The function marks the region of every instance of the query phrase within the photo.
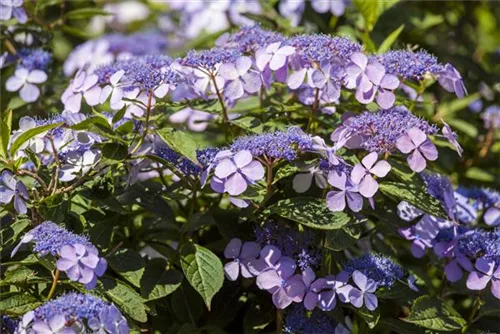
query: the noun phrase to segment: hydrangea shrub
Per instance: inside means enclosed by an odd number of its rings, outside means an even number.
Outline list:
[[[480,24],[486,17],[492,28],[500,14],[499,5],[486,3],[447,3],[447,8],[397,1],[217,1],[166,2],[33,1],[0,1],[2,38],[0,143],[1,333],[352,333],[495,332],[500,310],[500,151],[500,132],[498,35]],[[453,30],[464,34],[448,45],[436,45],[436,40],[448,38]],[[386,24],[403,12],[402,25]],[[479,38],[467,35],[476,28]],[[407,24],[419,33],[408,33]]]

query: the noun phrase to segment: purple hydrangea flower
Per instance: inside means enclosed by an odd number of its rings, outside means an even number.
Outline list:
[[[6,84],[6,90],[11,92],[18,91],[22,100],[28,103],[34,102],[39,98],[40,94],[40,89],[34,84],[39,84],[43,83],[47,80],[47,76],[45,72],[36,69],[30,71],[25,68],[19,68],[15,71],[14,75],[7,79]]]
[[[346,87],[350,89],[356,88],[356,98],[360,103],[367,104],[373,102],[377,94],[376,103],[382,108],[386,109],[392,107],[395,101],[395,94],[391,91],[398,87],[400,82],[396,76],[386,73],[385,67],[376,61],[368,62],[368,58],[361,52],[356,52],[351,57],[351,64],[346,67]]]
[[[255,57],[256,61],[256,65],[259,70],[263,71],[268,65],[271,70],[276,71],[282,69],[287,63],[288,57],[295,53],[295,48],[291,46],[283,45],[279,42],[271,44],[264,48],[257,50]]]
[[[39,49],[23,48],[18,51],[18,55],[20,59],[19,67],[24,68],[30,71],[35,70],[35,69],[45,71],[52,60],[52,56],[49,52]]]
[[[228,63],[220,65],[218,72],[221,77],[226,81],[224,92],[225,97],[231,100],[236,100],[242,97],[244,93],[253,94],[259,91],[261,86],[261,79],[259,74],[251,70],[252,60],[248,57],[244,56],[237,59],[235,63]]]
[[[304,307],[308,310],[313,310],[317,306],[319,299],[319,293],[324,287],[326,280],[323,278],[317,278],[316,280],[316,275],[312,269],[313,268],[307,267],[302,273],[302,281],[304,284],[306,290],[305,291],[304,300],[303,298]]]
[[[388,73],[406,79],[410,79],[418,81],[423,80],[426,74],[430,73],[433,75],[437,75],[443,70],[443,66],[437,61],[436,57],[424,51],[417,51],[417,52],[405,50],[393,50],[381,55],[375,57],[385,68]]]
[[[351,179],[353,183],[359,186],[359,193],[367,198],[373,197],[373,195],[377,192],[378,188],[378,182],[372,177],[372,173],[378,177],[384,177],[387,175],[391,168],[390,164],[387,161],[383,160],[377,162],[378,156],[377,152],[372,152],[363,158],[361,164],[356,164],[353,169],[351,173]]]
[[[115,110],[119,110],[123,108],[126,104],[122,101],[124,94],[124,90],[119,84],[120,81],[125,74],[125,70],[119,70],[111,76],[109,80],[110,84],[103,87],[100,96],[99,101],[102,105],[111,95],[110,104],[111,109]]]
[[[500,106],[496,105],[491,105],[493,106],[489,106],[481,115],[481,119],[482,118],[484,123],[484,127],[488,129],[494,128],[495,129],[499,129],[500,127]]]
[[[5,21],[10,20],[13,15],[21,24],[26,23],[28,18],[25,9],[21,6],[23,6],[23,0],[0,0],[0,20]]]
[[[360,309],[364,304],[368,310],[373,311],[378,307],[378,299],[374,293],[377,289],[377,285],[375,281],[368,278],[362,273],[359,271],[354,271],[352,275],[352,279],[358,288],[352,288],[349,292],[349,300],[352,305]]]
[[[475,270],[470,272],[466,284],[468,289],[475,290],[482,290],[486,288],[487,284],[491,281],[491,292],[496,298],[500,299],[500,265],[495,269],[496,264],[495,260],[489,259],[483,257],[478,259],[475,264]]]
[[[346,5],[346,1],[344,0],[331,0],[327,1],[323,0],[311,0],[311,5],[314,10],[319,13],[322,13],[331,12],[333,15],[338,17],[343,15],[345,10]]]
[[[65,272],[71,280],[84,284],[87,289],[93,289],[97,283],[97,278],[103,275],[107,267],[107,261],[103,258],[99,258],[97,249],[93,246],[80,244],[75,244],[71,245],[65,245],[60,249],[59,254],[60,257],[57,262],[57,269]]]
[[[247,188],[249,184],[252,184],[264,177],[264,168],[261,163],[253,159],[252,154],[247,150],[242,150],[235,154],[234,156],[223,159],[217,165],[214,173],[216,178],[212,179],[212,189],[217,192],[227,192],[233,196],[237,196],[243,193]]]
[[[98,317],[93,317],[88,320],[88,327],[95,332],[100,333],[110,333],[125,334],[129,333],[129,330],[127,322],[125,318],[114,304],[110,306],[101,310]]]
[[[426,167],[426,159],[432,161],[436,160],[438,157],[438,152],[434,144],[428,139],[426,133],[417,128],[411,128],[406,132],[408,133],[399,138],[396,143],[397,148],[404,154],[411,154],[407,157],[407,161],[411,169],[416,172],[422,172]]]
[[[349,292],[353,287],[348,283],[349,277],[348,273],[344,272],[340,272],[339,274],[335,275],[329,275],[325,277],[325,283],[323,289],[318,296],[318,306],[321,310],[326,311],[330,311],[334,309],[337,302],[337,297],[341,302],[345,303],[349,302]]]
[[[66,327],[66,323],[65,316],[61,314],[52,316],[47,322],[41,320],[35,321],[32,327],[35,333],[46,334],[76,334],[76,331],[72,328]]]
[[[384,256],[376,254],[369,253],[362,256],[352,259],[344,265],[343,271],[351,275],[355,271],[359,271],[375,282],[377,286],[381,286],[390,288],[396,281],[402,279],[405,274],[403,268],[392,260]]]
[[[67,153],[65,157],[65,162],[62,166],[60,171],[60,175],[59,179],[64,182],[72,181],[80,175],[84,175],[90,171],[98,162],[100,159],[100,153],[95,150],[85,150],[84,152],[76,151],[72,151]]]
[[[459,155],[461,158],[462,156],[463,150],[457,140],[457,135],[456,135],[448,124],[442,120],[443,124],[442,132],[445,137],[455,149]]]
[[[14,198],[14,209],[20,214],[26,214],[27,210],[26,201],[29,200],[29,194],[27,189],[25,185],[21,181],[17,181],[12,173],[8,170],[4,170],[0,177],[0,203],[7,204],[11,202]]]
[[[241,271],[241,275],[246,278],[253,277],[253,274],[249,270],[247,266],[248,262],[255,259],[259,256],[261,249],[260,245],[254,242],[243,242],[237,238],[232,238],[226,247],[224,253],[225,259],[232,259],[233,261],[229,262],[224,266],[224,270],[227,278],[232,281],[236,281]]]
[[[89,106],[94,106],[100,103],[101,88],[97,85],[98,81],[98,76],[95,74],[91,74],[81,70],[76,75],[62,95],[61,99],[66,110],[77,114],[81,108],[82,95]]]
[[[234,48],[238,49],[242,52],[249,53],[253,53],[258,49],[276,42],[282,42],[285,38],[284,36],[276,32],[263,29],[258,25],[251,26],[246,26],[234,33],[229,35],[226,34],[222,36],[216,41],[216,45],[226,48]]]
[[[455,93],[458,98],[463,98],[467,93],[463,80],[460,74],[452,65],[448,63],[444,66],[443,70],[439,74],[438,81],[441,86],[447,91],[451,93]]]
[[[328,174],[328,183],[339,190],[329,191],[326,197],[328,208],[332,211],[342,211],[346,208],[346,203],[353,212],[358,212],[362,209],[363,203],[363,199],[359,191],[359,185],[352,182],[345,173],[338,173],[333,171]]]

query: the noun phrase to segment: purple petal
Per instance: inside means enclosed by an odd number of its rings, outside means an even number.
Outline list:
[[[373,197],[373,196],[378,190],[378,183],[371,175],[367,174],[361,181],[359,185],[359,193],[365,197],[368,198]]]
[[[346,203],[345,197],[346,193],[345,191],[332,191],[328,192],[326,197],[327,205],[330,210],[335,212],[342,211],[345,209]]]
[[[426,245],[420,240],[415,240],[410,247],[410,250],[413,256],[417,258],[421,258],[425,255],[426,251]]]
[[[293,189],[298,193],[303,193],[307,191],[310,187],[312,183],[313,175],[312,173],[299,173],[294,177],[293,182]]]
[[[496,279],[493,279],[492,282],[491,287],[491,291],[493,295],[494,296],[498,299],[500,299],[500,280]]]
[[[237,167],[232,160],[232,159],[228,158],[223,160],[219,162],[215,169],[214,173],[218,178],[223,179],[233,174],[237,171]]]
[[[331,290],[327,290],[320,293],[319,292],[317,304],[320,309],[324,311],[330,311],[334,309],[336,305],[336,295],[335,291]]]
[[[490,226],[496,226],[500,225],[500,209],[493,207],[491,207],[484,213],[483,218],[485,223]]]
[[[269,68],[274,71],[281,69],[285,65],[287,57],[286,55],[278,54],[274,54],[271,59],[270,63],[269,64]]]
[[[224,257],[227,259],[235,259],[239,257],[242,246],[242,240],[238,238],[234,238],[229,241],[224,251]]]
[[[381,160],[375,164],[375,166],[370,169],[370,173],[374,174],[378,177],[385,177],[391,169],[391,168],[390,164],[386,161],[385,160]]]
[[[239,74],[237,69],[235,65],[231,63],[226,63],[228,64],[223,64],[219,67],[218,74],[224,79],[228,81],[234,81],[238,79],[240,75]]]
[[[261,163],[255,160],[254,160],[244,167],[241,168],[242,173],[249,179],[253,181],[257,181],[263,179],[265,172],[264,168]]]
[[[316,278],[315,272],[313,271],[311,267],[307,267],[302,273],[302,278],[301,278],[306,287],[308,287],[313,283]]]
[[[377,62],[374,63],[370,64],[369,63],[366,67],[365,71],[366,75],[374,85],[379,86],[385,74],[385,70],[384,66]]]
[[[415,149],[414,152],[407,157],[407,161],[411,169],[416,172],[420,172],[424,170],[426,166],[426,161],[425,159],[419,151],[418,149]]]
[[[6,80],[6,82],[5,86],[7,91],[11,92],[18,91],[25,83],[25,79],[20,78],[17,76],[13,75]]]
[[[400,82],[398,78],[395,76],[390,74],[386,74],[383,78],[380,84],[381,87],[385,89],[392,90],[393,90],[399,87]]]
[[[360,52],[356,52],[351,55],[350,60],[360,68],[364,70],[366,67],[368,62],[368,58],[362,53]]]
[[[367,155],[362,159],[362,163],[364,167],[368,170],[370,170],[378,159],[378,154],[375,152],[371,152],[371,153]],[[360,182],[356,182],[354,183],[358,183]]]
[[[260,258],[264,260],[269,266],[275,266],[278,262],[282,256],[281,250],[277,248],[277,247],[269,245],[265,245],[267,246],[264,246],[260,253]]]
[[[247,182],[243,176],[238,172],[236,172],[227,179],[225,183],[225,190],[232,196],[237,196],[241,194],[246,190],[248,185]]]
[[[353,169],[351,173],[351,179],[354,184],[359,184],[364,176],[366,175],[366,169],[360,164],[356,164]]]
[[[258,257],[261,249],[260,245],[255,242],[245,242],[242,247],[241,252],[240,256],[239,254],[240,259],[254,259]]]
[[[408,130],[408,135],[411,139],[415,146],[418,147],[424,142],[427,140],[427,135],[423,131],[416,127],[414,127]]]
[[[40,70],[32,70],[29,74],[27,78],[27,81],[31,83],[39,83],[37,84],[44,83],[47,79],[47,74],[44,72]]]
[[[292,299],[288,295],[282,288],[278,288],[273,294],[272,299],[275,306],[279,309],[284,309],[292,303]]]
[[[373,311],[378,307],[378,300],[375,294],[370,293],[366,293],[364,299],[365,305],[368,310]]]
[[[292,258],[288,257],[281,257],[279,261],[277,262],[276,266],[276,270],[281,277],[282,279],[286,280],[293,276],[296,270],[296,264],[294,260]]]
[[[458,281],[462,278],[463,274],[462,270],[459,266],[455,260],[452,260],[445,268],[445,273],[446,277],[449,281],[453,283]]]
[[[19,93],[22,100],[29,103],[37,100],[40,94],[40,91],[38,87],[32,84],[26,83],[21,89]]]
[[[472,271],[469,275],[467,279],[466,284],[467,288],[471,290],[483,290],[487,285],[491,278],[491,276],[486,275],[480,272],[474,271]]]
[[[481,272],[489,276],[493,275],[495,264],[495,260],[493,260],[482,257],[482,258],[477,259],[475,264],[475,268]]]
[[[250,151],[246,150],[242,150],[235,154],[234,158],[234,162],[237,167],[238,168],[242,168],[246,166],[251,162],[252,162],[253,157]]]
[[[309,292],[305,295],[304,300],[304,307],[308,310],[313,310],[316,306],[318,302],[318,294],[313,292]]]
[[[367,277],[364,274],[357,270],[355,270],[352,274],[352,278],[354,282],[361,290],[361,291],[365,291],[367,287],[368,281]]]
[[[434,161],[438,158],[438,152],[434,144],[428,139],[418,147],[418,150],[424,155],[427,160]]]
[[[238,80],[230,81],[229,84],[225,87],[224,92],[225,97],[226,97],[231,100],[235,100],[241,98],[244,94],[244,90],[243,85],[241,80],[237,79]]]
[[[85,100],[89,106],[94,106],[100,103],[99,102],[101,92],[101,88],[97,86],[96,86],[84,92],[83,97],[84,95]]]
[[[402,153],[407,154],[414,150],[416,148],[411,139],[408,135],[403,135],[396,140],[396,146]]]
[[[14,196],[14,207],[17,212],[21,214],[26,214],[27,212],[27,208],[24,199],[18,194]]]
[[[238,262],[234,261],[231,261],[226,264],[225,263],[224,269],[225,275],[230,281],[234,281],[238,279],[240,269],[240,265]]]
[[[354,212],[358,212],[362,209],[363,205],[363,197],[359,194],[354,192],[350,192],[348,191],[346,195],[348,205],[350,209]]]
[[[302,68],[301,70],[295,71],[291,73],[287,80],[287,84],[290,89],[294,90],[300,87],[304,81],[307,70],[306,68]],[[313,81],[314,83],[314,78]]]
[[[15,191],[7,188],[8,187],[2,186],[0,186],[0,203],[6,204],[11,202],[12,199],[15,194]]]
[[[328,183],[334,187],[341,190],[345,190],[346,189],[347,175],[344,173],[338,173],[334,171],[332,171],[328,173]],[[366,171],[362,170],[363,174]]]
[[[348,296],[349,298],[350,303],[357,308],[361,308],[363,305],[363,293],[359,290],[355,288],[352,288],[350,291]]]
[[[392,91],[380,89],[377,96],[376,101],[379,106],[383,109],[387,109],[391,108],[394,104],[396,99],[395,95]]]
[[[256,283],[258,287],[262,290],[268,290],[279,286],[280,288],[282,279],[275,270],[269,270],[261,273],[257,276]]]
[[[256,73],[251,72],[246,74],[241,78],[243,82],[243,87],[246,92],[250,94],[257,93],[260,89],[262,85],[262,81],[260,75]]]

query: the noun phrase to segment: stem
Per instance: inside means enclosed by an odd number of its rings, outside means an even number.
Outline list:
[[[106,256],[106,257],[110,257],[116,253],[123,244],[123,241],[120,241]]]
[[[281,334],[282,333],[283,321],[283,310],[279,309],[277,309],[276,314],[276,332],[277,334]]]
[[[319,92],[320,92],[319,88],[316,88],[315,90],[315,94],[314,101],[311,108],[311,114],[310,112],[308,123],[306,128],[306,132],[309,132],[313,124],[314,120],[314,115],[319,105]]]
[[[44,189],[45,190],[47,190],[47,186],[46,184],[37,174],[27,170],[19,170],[18,169],[17,174],[22,176],[25,175],[31,177],[37,181]]]
[[[149,126],[150,115],[152,107],[152,99],[153,93],[151,90],[148,94],[148,101],[146,107],[146,115],[144,128],[143,133],[140,138],[137,144],[131,152],[130,155],[132,155],[137,152],[147,135]]]
[[[473,322],[475,317],[481,306],[481,299],[485,289],[483,289],[477,296],[471,313],[469,317],[467,325],[463,327],[462,332],[463,333],[467,333],[468,330],[470,326]]]
[[[57,284],[59,277],[60,272],[57,268],[53,277],[53,282],[51,288],[47,297],[47,300],[50,300],[54,294],[56,289]]]
[[[222,111],[223,120],[224,122],[226,139],[228,139],[228,134],[229,136],[228,130],[230,129],[229,124],[229,119],[226,106],[225,105],[221,91],[220,91],[216,82],[215,76],[211,73],[210,72],[209,76],[213,84],[218,98],[221,105]]]
[[[266,188],[266,192],[269,193],[271,189],[272,185],[273,177],[273,170],[272,163],[268,163],[267,166],[267,177]]]

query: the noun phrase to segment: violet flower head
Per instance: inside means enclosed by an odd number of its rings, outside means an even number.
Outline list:
[[[40,89],[34,84],[39,84],[44,83],[47,79],[47,74],[41,70],[36,69],[32,70],[29,70],[25,68],[18,68],[15,72],[13,76],[9,77],[6,82],[6,90],[11,92],[18,91],[22,100],[28,103],[34,102],[39,98],[40,94]]]
[[[458,98],[462,98],[467,95],[467,91],[463,82],[463,80],[460,74],[452,65],[448,63],[444,66],[443,70],[439,74],[438,81],[441,86],[447,91],[451,93],[455,93]]]
[[[276,42],[281,42],[286,38],[282,35],[273,31],[263,29],[258,25],[254,25],[252,26],[247,26],[240,28],[240,30],[232,34],[225,36],[225,39],[218,40],[216,44],[221,47],[228,48],[235,48],[245,53],[253,53],[260,48],[261,48]]]
[[[370,279],[373,280],[378,287],[392,287],[395,282],[403,278],[405,274],[402,267],[389,258],[380,255],[368,253],[362,256],[352,259],[344,265],[343,271],[349,274],[353,274],[356,270],[360,272]]]
[[[423,80],[427,72],[433,75],[438,75],[443,70],[443,66],[437,61],[436,57],[424,51],[417,51],[417,52],[405,50],[393,50],[383,54],[374,57],[385,67],[387,73],[406,79],[411,79],[417,81]]]
[[[399,138],[396,143],[397,148],[403,153],[408,154],[407,161],[411,169],[416,172],[422,172],[426,167],[426,160],[435,161],[438,157],[438,152],[435,146],[423,131],[417,128],[410,128],[406,134]]]
[[[224,270],[227,278],[232,281],[235,281],[238,277],[241,272],[241,277],[247,278],[255,276],[248,269],[247,265],[250,260],[255,260],[259,256],[261,249],[260,245],[254,242],[243,242],[237,238],[232,238],[226,247],[224,253],[224,257],[227,259],[231,259],[232,261],[227,263],[224,267]]]
[[[481,115],[481,119],[482,118],[484,123],[484,127],[488,129],[494,128],[495,129],[499,129],[500,127],[500,106],[496,105],[492,105],[487,108],[486,109]]]
[[[363,198],[360,194],[358,184],[354,184],[345,173],[338,173],[333,171],[328,174],[328,183],[339,190],[328,191],[326,198],[328,208],[332,211],[343,211],[346,206],[346,201],[349,208],[354,212],[358,212],[362,209],[363,203]]]
[[[48,67],[52,60],[52,55],[48,52],[38,48],[34,49],[27,48],[23,48],[18,51],[18,55],[20,59],[19,67],[27,69],[28,71],[37,70],[46,71]]]
[[[369,62],[367,57],[362,52],[356,52],[351,57],[351,64],[346,67],[346,87],[350,89],[356,88],[356,98],[360,103],[367,104],[373,102],[376,96],[376,101],[379,106],[384,109],[392,107],[395,101],[395,96],[392,90],[397,89],[400,83],[399,80],[395,75],[387,74],[383,65],[376,61]]]
[[[288,334],[295,334],[299,333],[304,334],[330,333],[339,334],[351,333],[349,331],[344,332],[340,329],[344,326],[336,323],[332,318],[325,313],[319,310],[313,310],[310,315],[303,306],[299,304],[291,305],[286,311],[283,326],[283,333]]]
[[[23,6],[23,0],[2,0],[0,3],[0,20],[5,21],[10,20],[13,15],[19,22],[23,24],[27,22],[28,17],[25,10],[22,6]]]
[[[227,63],[220,65],[218,73],[226,82],[224,90],[224,96],[231,100],[236,100],[242,97],[246,93],[253,94],[259,91],[262,83],[260,76],[256,71],[251,71],[252,61],[249,57],[244,56],[239,58],[233,63]]]
[[[378,299],[374,293],[377,288],[376,282],[368,278],[364,274],[359,271],[353,271],[352,278],[357,287],[358,288],[352,288],[349,293],[349,299],[351,304],[357,308],[361,308],[364,304],[368,310],[373,311],[378,307]]]
[[[359,193],[363,196],[367,198],[373,197],[373,196],[378,190],[378,182],[372,177],[372,173],[373,174],[380,178],[380,177],[384,177],[388,174],[391,169],[390,165],[386,160],[381,160],[377,162],[378,154],[373,152],[366,156],[362,159],[361,164],[356,164],[353,169],[351,173],[351,179],[354,184],[359,186]]]
[[[186,56],[182,59],[179,64],[190,67],[203,69],[209,71],[214,71],[218,65],[226,63],[233,63],[242,55],[241,52],[235,49],[225,49],[216,47],[208,50],[196,51],[192,50],[188,52]]]
[[[222,192],[227,192],[233,196],[237,196],[243,193],[247,188],[249,184],[252,184],[262,179],[265,173],[262,164],[256,160],[254,160],[252,154],[247,150],[241,150],[232,157],[228,157],[220,161],[217,165],[214,173],[216,178],[213,178],[211,183],[213,191]]]
[[[26,203],[29,199],[29,195],[28,191],[26,187],[22,181],[17,181],[12,173],[8,170],[4,170],[0,177],[0,203],[7,204],[14,200],[14,209],[20,214],[27,214],[27,208]]]
[[[37,333],[79,333],[82,328],[85,332],[89,332],[121,334],[129,334],[129,329],[125,318],[115,306],[107,303],[96,297],[89,295],[77,293],[67,293],[36,308],[33,313],[33,319],[23,328],[29,333],[32,329]],[[20,330],[19,333],[24,333]]]

